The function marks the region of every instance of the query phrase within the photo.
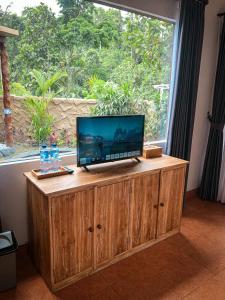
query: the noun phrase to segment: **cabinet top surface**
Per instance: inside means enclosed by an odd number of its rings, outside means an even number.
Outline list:
[[[124,179],[128,179],[138,174],[144,174],[153,171],[164,169],[171,168],[181,165],[185,165],[189,162],[183,160],[168,156],[164,155],[158,158],[146,159],[142,158],[140,163],[130,160],[119,161],[111,163],[89,166],[90,173],[80,168],[77,168],[76,165],[71,165],[68,167],[74,169],[74,174],[70,175],[66,175],[55,177],[43,179],[39,180],[34,177],[31,172],[24,173],[27,179],[35,185],[41,192],[47,196],[53,196],[67,192],[71,192],[77,190],[79,190],[85,187],[92,187],[112,181],[117,179],[121,180]]]

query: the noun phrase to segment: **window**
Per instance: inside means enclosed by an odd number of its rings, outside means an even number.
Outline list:
[[[75,120],[77,116],[94,114],[99,115],[144,113],[146,117],[145,142],[153,142],[166,140],[167,132],[173,45],[175,23],[122,10],[84,1],[73,7],[67,7],[66,1],[40,1],[40,5],[33,7],[23,7],[21,3],[26,3],[26,0],[20,2],[20,12],[15,8],[18,2],[14,0],[10,7],[0,7],[0,24],[20,30],[19,38],[7,38],[7,46],[9,55],[14,135],[14,147],[11,152],[5,146],[3,117],[0,115],[0,162],[34,158],[39,152],[39,144],[44,141],[57,141],[62,153],[74,153],[76,146],[76,135]]]

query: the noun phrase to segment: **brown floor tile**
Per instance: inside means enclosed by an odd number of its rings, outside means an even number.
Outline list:
[[[189,245],[185,247],[185,253],[191,257],[214,274],[216,274],[225,268],[225,248],[223,244],[218,241],[214,241],[210,240],[210,238],[204,235],[201,235],[203,236],[190,240],[190,241]]]
[[[225,286],[224,282],[219,281],[211,278],[209,281],[202,284],[200,288],[197,289],[185,297],[185,300],[224,300],[225,298]]]
[[[109,286],[109,284],[103,277],[100,273],[96,273],[94,274],[81,280],[74,284],[74,288],[75,286],[77,290],[78,288],[79,293],[85,297],[90,297],[99,293],[105,289]]]
[[[86,294],[81,290],[79,289],[74,285],[67,287],[57,292],[56,293],[57,299],[62,300],[90,300],[91,297]]]
[[[129,281],[123,280],[116,283],[111,286],[119,296],[119,299],[136,300],[141,300],[162,299],[166,299],[166,296],[175,297],[172,299],[181,299],[181,295],[176,290],[174,293],[174,282],[166,273],[162,273],[156,276],[154,274],[150,274],[147,276],[142,277],[138,276],[134,279]]]
[[[119,297],[114,290],[110,287],[107,288],[100,293],[92,297],[91,300],[118,300],[118,296]]]
[[[117,281],[124,279],[128,280],[133,278],[138,270],[142,269],[145,265],[145,261],[144,263],[141,258],[136,254],[132,256],[131,256],[126,259],[121,261],[118,263],[114,264],[107,268],[102,270],[99,272],[108,284],[112,284]]]
[[[48,288],[42,279],[39,275],[35,276],[25,280],[18,283],[17,289],[22,297],[23,300],[31,300],[29,299],[36,300],[57,300],[57,298]]]
[[[223,270],[213,277],[217,280],[220,280],[224,282],[225,285],[225,269]]]
[[[0,300],[23,300],[23,298],[19,291],[16,289],[12,289],[14,290],[10,290],[5,292],[0,292]]]
[[[170,269],[165,271],[170,279],[173,280],[173,291],[180,295],[182,297],[186,296],[187,295],[192,291],[199,287],[204,283],[209,281],[208,280],[213,277],[212,276],[211,272],[200,264],[190,257],[184,254],[180,254],[178,258],[177,257],[177,262],[173,262]]]

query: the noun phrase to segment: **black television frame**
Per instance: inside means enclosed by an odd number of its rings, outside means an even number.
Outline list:
[[[78,117],[76,119],[76,128],[77,146],[77,167],[82,167],[86,168],[88,166],[100,164],[105,164],[105,163],[118,161],[130,159],[134,158],[138,159],[136,158],[143,156],[143,152],[144,140],[145,115],[141,114],[135,114],[131,115],[112,115],[108,116],[106,115],[102,116]],[[102,118],[113,118],[124,117],[129,118],[134,117],[137,116],[143,117],[143,121],[142,138],[143,141],[142,146],[140,150],[140,155],[138,156],[134,156],[123,158],[119,158],[111,160],[103,161],[99,161],[87,164],[82,164],[78,163],[79,151],[79,120],[82,119],[87,118],[91,119]]]

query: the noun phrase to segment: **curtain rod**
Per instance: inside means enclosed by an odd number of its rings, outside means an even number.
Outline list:
[[[217,16],[220,17],[225,16],[225,12],[221,13],[218,13]]]

